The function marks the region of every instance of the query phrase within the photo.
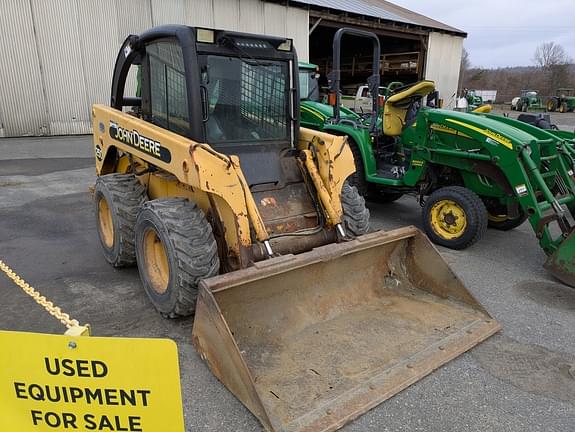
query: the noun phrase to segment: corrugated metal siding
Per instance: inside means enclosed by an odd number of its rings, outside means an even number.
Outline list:
[[[239,31],[240,3],[238,0],[218,0],[213,2],[214,27],[217,28]]]
[[[456,36],[434,32],[430,32],[429,36],[425,75],[426,79],[435,81],[436,87],[440,92],[440,96],[444,101],[444,108],[451,109],[455,108],[455,95],[457,90],[463,43],[463,38]]]
[[[213,2],[215,0],[194,0],[192,1],[183,1],[186,5],[186,24],[193,26],[199,26],[214,27]]]
[[[42,65],[45,90],[47,95],[48,105],[49,133],[56,135],[90,133],[90,118],[89,113],[86,109],[88,103],[87,94],[87,86],[82,63],[82,56],[90,54],[81,52],[79,41],[78,20],[76,2],[72,0],[53,0],[49,2],[38,1],[32,2],[40,61]]]
[[[254,17],[264,17],[264,4],[259,0],[240,0],[240,4],[239,27],[241,31],[258,34],[263,33],[265,31],[263,19],[254,19]]]
[[[186,24],[186,10],[184,2],[180,0],[151,0],[152,10],[152,21],[154,26],[166,24]]]
[[[129,33],[137,34],[154,25],[178,23],[292,37],[298,50],[299,59],[308,60],[308,38],[309,18],[307,10],[264,3],[260,0],[3,0],[0,16],[0,50],[3,60],[0,65],[0,136],[79,134],[91,132],[91,104],[109,102],[112,72],[118,49]],[[134,87],[134,78],[130,74],[127,87]]]
[[[305,62],[309,61],[309,20],[307,11],[294,8],[287,8],[287,17],[286,36],[292,37],[297,50],[298,59]]]
[[[2,58],[0,62],[0,115],[4,136],[40,135],[47,132],[47,122],[46,101],[43,91],[41,71],[34,34],[34,29],[30,5],[27,1],[17,0],[3,0],[0,16],[0,27],[2,36],[0,38],[0,51]]]
[[[108,104],[110,100],[111,84],[111,77],[119,45],[117,40],[125,38],[125,34],[119,35],[117,14],[110,14],[110,11],[115,11],[116,0],[100,0],[96,3],[92,0],[82,0],[77,3],[78,7],[78,23],[82,36],[80,42],[86,85],[87,100],[85,110],[90,113],[92,103],[103,103]]]

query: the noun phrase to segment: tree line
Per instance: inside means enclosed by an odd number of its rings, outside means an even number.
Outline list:
[[[557,88],[575,88],[575,65],[562,46],[554,42],[545,42],[538,46],[534,52],[533,61],[535,65],[531,66],[497,68],[489,69],[471,66],[468,53],[464,48],[463,52],[460,73],[460,89],[497,90],[497,103],[509,103],[513,97],[519,96],[521,90],[536,90],[542,98],[543,104],[549,96],[554,95]]]

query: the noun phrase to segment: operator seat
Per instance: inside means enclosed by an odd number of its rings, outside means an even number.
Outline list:
[[[413,103],[416,98],[420,100],[427,95],[435,91],[435,82],[424,80],[408,87],[403,90],[399,89],[391,96],[386,99],[384,106],[383,131],[386,136],[400,136],[407,123],[407,116],[410,109],[413,109]]]

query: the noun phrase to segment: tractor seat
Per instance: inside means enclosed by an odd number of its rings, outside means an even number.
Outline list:
[[[404,90],[399,89],[399,91],[386,99],[384,106],[383,130],[385,135],[390,136],[400,136],[406,123],[406,116],[408,111],[414,100],[421,99],[435,90],[435,83],[432,81],[420,81],[413,85],[408,87]]]

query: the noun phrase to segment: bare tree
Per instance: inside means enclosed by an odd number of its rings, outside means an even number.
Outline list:
[[[572,61],[567,54],[565,50],[561,45],[554,42],[545,42],[537,47],[534,54],[534,61],[542,70],[546,77],[546,86],[542,89],[545,94],[552,94],[556,88],[564,86],[569,77],[568,76],[568,69],[567,65]]]
[[[565,50],[561,45],[554,42],[545,42],[538,46],[535,51],[534,58],[535,63],[539,66],[543,68],[549,68],[556,65],[563,65],[569,63],[570,59],[567,54]]]
[[[462,48],[462,54],[460,68],[458,88],[459,89],[458,94],[461,94],[463,89],[463,83],[466,78],[467,72],[471,67],[471,64],[468,51],[464,48]]]

